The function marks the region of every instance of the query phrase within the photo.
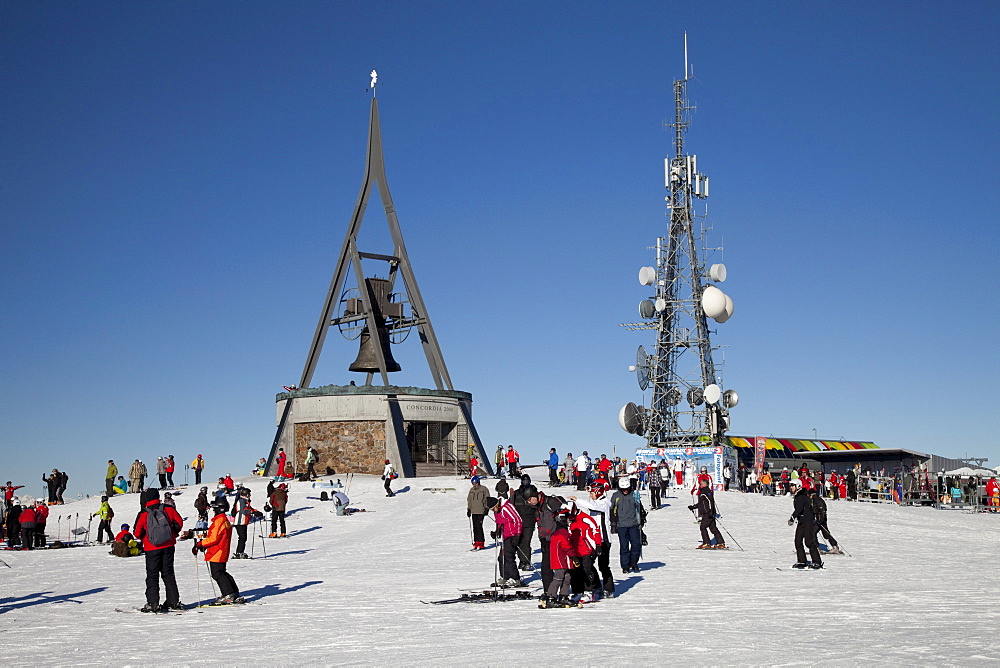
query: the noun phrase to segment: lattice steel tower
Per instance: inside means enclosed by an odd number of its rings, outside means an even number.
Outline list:
[[[722,379],[714,362],[709,319],[723,324],[733,313],[733,301],[712,283],[722,283],[726,277],[726,268],[721,263],[708,265],[708,257],[722,249],[707,246],[706,215],[696,215],[695,203],[708,197],[708,178],[698,171],[697,156],[685,154],[684,137],[693,107],[688,104],[686,90],[689,75],[685,35],[685,78],[674,81],[675,116],[670,126],[674,131],[674,155],[665,159],[665,182],[669,220],[667,236],[656,239],[656,266],[640,268],[639,284],[653,288],[653,294],[639,303],[640,322],[621,325],[631,330],[656,330],[655,354],[648,355],[642,345],[638,348],[635,370],[641,390],[653,389],[649,408],[628,403],[620,411],[619,422],[626,431],[646,437],[649,447],[656,448],[716,444],[728,428],[728,409],[736,405],[738,398],[733,390],[722,391]]]

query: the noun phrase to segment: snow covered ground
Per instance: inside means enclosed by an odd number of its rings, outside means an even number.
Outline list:
[[[722,522],[745,551],[695,551],[700,536],[683,499],[667,498],[668,507],[650,514],[641,573],[617,577],[618,598],[577,609],[539,610],[531,601],[433,606],[420,601],[456,597],[459,588],[486,586],[494,576],[494,551],[470,552],[470,531],[464,508],[468,481],[451,478],[397,480],[398,496],[387,499],[376,476],[356,476],[349,491],[353,506],[373,511],[339,518],[307,483],[291,483],[287,539],[266,540],[267,559],[229,562],[241,591],[257,605],[192,609],[178,615],[121,614],[114,610],[144,604],[144,558],[113,558],[106,547],[0,553],[9,568],[0,565],[0,665],[178,665],[207,663],[228,665],[453,664],[691,664],[854,665],[873,662],[893,664],[997,664],[1000,660],[1000,516],[841,502],[830,503],[830,529],[852,557],[827,557],[825,571],[785,571],[794,561],[789,498],[719,493]],[[178,544],[176,569],[182,600],[190,605],[213,597],[204,563],[192,557],[189,542]],[[115,525],[131,521],[139,507],[136,494],[114,499]],[[53,508],[50,534],[58,515],[94,512],[99,500],[88,499]],[[193,524],[194,488],[177,499],[180,512]],[[262,506],[266,480],[247,478],[256,508]],[[422,490],[434,487],[455,488],[442,494]],[[263,556],[258,539],[254,555]]]

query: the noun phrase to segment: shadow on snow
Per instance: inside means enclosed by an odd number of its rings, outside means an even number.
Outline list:
[[[105,591],[108,587],[99,587],[71,594],[55,595],[50,595],[52,592],[41,592],[20,597],[6,598],[0,600],[0,614],[13,610],[47,603],[70,602],[81,604],[83,602],[75,599],[79,597],[95,594]]]

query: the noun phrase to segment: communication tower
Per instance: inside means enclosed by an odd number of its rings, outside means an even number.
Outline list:
[[[651,289],[651,293],[639,303],[640,322],[623,324],[629,330],[651,330],[656,332],[655,352],[649,355],[643,346],[639,346],[635,365],[629,368],[636,373],[640,390],[653,389],[648,408],[631,402],[620,409],[618,422],[627,432],[646,437],[650,449],[717,445],[729,426],[729,411],[739,400],[735,391],[723,389],[721,374],[713,359],[710,320],[722,324],[733,315],[733,300],[717,286],[726,280],[726,267],[720,263],[709,264],[710,258],[723,249],[707,245],[706,213],[697,214],[695,205],[708,199],[710,179],[698,169],[697,155],[685,153],[684,139],[694,107],[688,103],[686,87],[690,77],[685,34],[685,75],[673,83],[675,107],[674,120],[669,125],[673,130],[673,155],[665,158],[665,185],[669,223],[666,236],[658,237],[655,246],[655,265],[642,267],[638,277],[641,285]]]

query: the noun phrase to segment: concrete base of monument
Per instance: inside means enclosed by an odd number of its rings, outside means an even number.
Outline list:
[[[287,455],[286,469],[289,465],[298,473],[305,473],[308,448],[314,448],[318,456],[314,471],[321,476],[349,473],[381,474],[388,459],[402,478],[463,473],[466,469],[466,454],[470,445],[474,446],[481,462],[488,461],[471,422],[472,395],[467,392],[391,386],[327,386],[300,389],[278,394],[276,398],[277,417],[280,422],[287,403],[291,402],[279,446]]]

